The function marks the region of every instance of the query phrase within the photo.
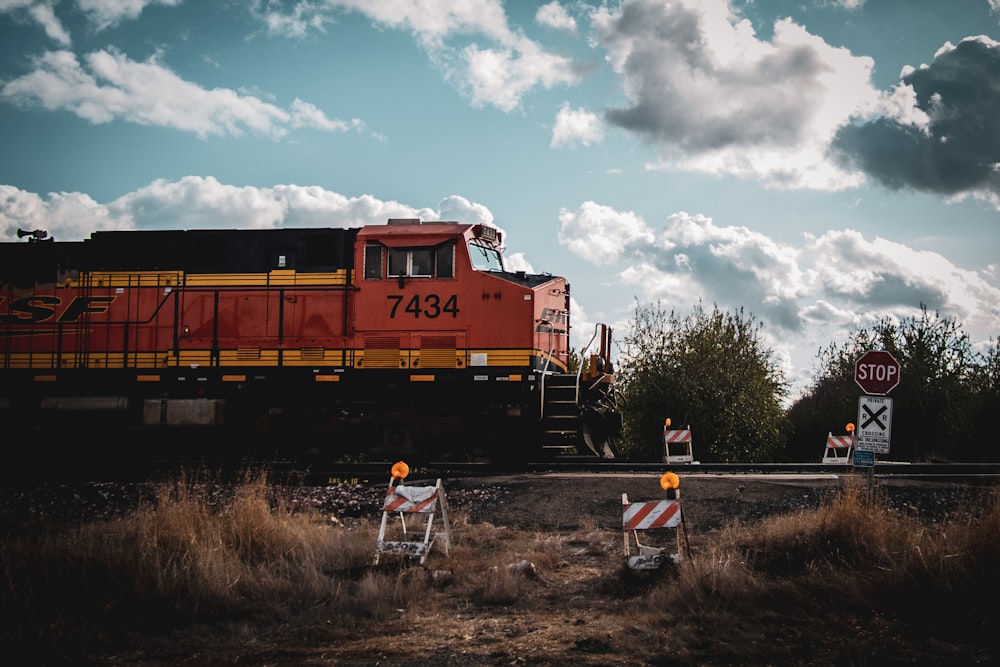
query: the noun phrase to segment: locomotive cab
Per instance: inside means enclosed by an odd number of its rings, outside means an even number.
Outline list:
[[[589,379],[569,372],[570,336],[570,286],[563,277],[507,270],[503,263],[502,232],[490,226],[405,219],[360,230],[356,262],[363,267],[354,310],[360,351],[355,366],[410,369],[409,382],[422,382],[421,396],[435,396],[472,421],[472,438],[488,440],[489,458],[523,459],[570,447],[608,459],[614,456],[609,443],[617,433],[613,378],[609,367]],[[440,389],[454,383],[455,389]]]

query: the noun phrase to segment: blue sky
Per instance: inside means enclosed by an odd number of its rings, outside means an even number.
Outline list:
[[[753,315],[795,395],[810,383],[819,349],[844,338],[852,328],[919,313],[920,306],[956,319],[978,345],[1000,337],[1000,0],[625,0],[621,2],[545,2],[481,0],[0,0],[0,240],[16,240],[16,229],[45,229],[57,240],[79,240],[100,229],[356,226],[402,216],[492,223],[504,231],[512,267],[565,275],[573,287],[576,346],[589,336],[596,321],[611,323],[620,341],[636,304],[658,303],[683,315],[698,303]]]

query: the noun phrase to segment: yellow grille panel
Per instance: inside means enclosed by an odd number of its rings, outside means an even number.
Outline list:
[[[177,271],[134,271],[120,272],[92,271],[79,274],[78,278],[68,278],[62,285],[72,288],[84,286],[97,287],[137,287],[176,286],[180,285],[183,279],[183,272]]]
[[[82,286],[99,287],[174,287],[182,285],[197,287],[211,287],[268,286],[348,285],[350,280],[350,270],[345,269],[331,272],[301,273],[292,270],[277,270],[266,273],[186,274],[180,271],[94,271],[81,273],[77,278],[67,278],[61,285],[68,288],[77,288]]]
[[[528,349],[511,350],[481,349],[476,350],[423,348],[416,350],[399,349],[399,338],[387,336],[366,339],[364,349],[329,349],[317,346],[280,350],[248,346],[221,350],[215,359],[209,349],[183,349],[176,355],[171,351],[132,353],[109,352],[97,353],[12,353],[2,359],[3,367],[11,369],[106,369],[126,368],[143,369],[245,366],[250,367],[307,366],[320,364],[329,366],[354,365],[359,368],[407,368],[411,361],[413,370],[461,368],[466,354],[471,358],[470,369],[504,366],[528,367],[533,357],[533,351]]]
[[[422,368],[456,368],[456,354],[454,349],[451,350],[421,350],[420,354],[419,363]]]
[[[365,350],[363,361],[363,366],[367,368],[397,368],[400,364],[400,357],[399,350],[385,349]]]

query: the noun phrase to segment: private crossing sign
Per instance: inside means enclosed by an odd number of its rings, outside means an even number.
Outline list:
[[[860,396],[859,401],[857,427],[855,431],[855,451],[868,451],[876,453],[888,453],[890,449],[890,439],[892,408],[892,399],[887,397],[867,396]]]

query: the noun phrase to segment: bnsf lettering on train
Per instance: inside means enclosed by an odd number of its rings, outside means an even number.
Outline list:
[[[7,324],[24,324],[45,322],[50,320],[58,314],[57,323],[76,322],[84,313],[102,313],[106,312],[116,297],[112,296],[77,297],[69,301],[68,305],[62,308],[63,300],[57,297],[40,295],[19,298],[11,301],[8,305],[7,312],[0,314],[0,322]],[[0,304],[4,299],[0,297]]]
[[[453,294],[444,296],[432,293],[422,296],[414,294],[406,302],[404,306],[400,309],[406,297],[400,294],[387,295],[387,299],[391,302],[390,315],[391,320],[400,316],[410,315],[415,318],[425,317],[431,319],[450,314],[451,318],[457,318],[459,311],[457,295]]]
[[[541,332],[543,333],[550,332],[565,333],[568,322],[568,315],[565,311],[547,307],[542,310],[540,320],[536,327],[536,332]]]

